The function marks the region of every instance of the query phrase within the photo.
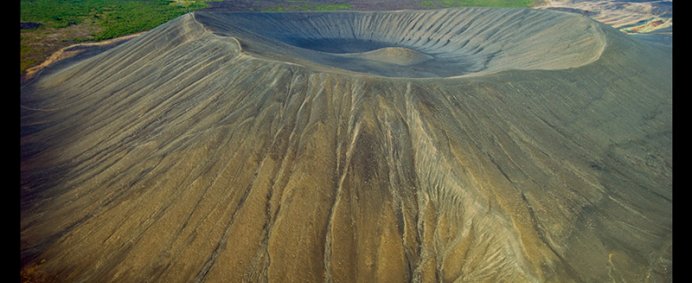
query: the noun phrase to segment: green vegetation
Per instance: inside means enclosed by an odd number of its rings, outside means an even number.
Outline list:
[[[300,4],[292,4],[276,6],[271,7],[263,10],[266,11],[272,11],[276,12],[289,11],[329,11],[344,10],[348,10],[352,9],[352,5],[343,3],[332,4],[310,3],[303,1],[294,1],[288,1],[291,3],[302,3]]]
[[[350,4],[320,4],[318,5],[314,5],[313,8],[314,10],[319,11],[341,10],[347,10],[352,9],[352,5]]]
[[[421,1],[420,6],[424,8],[431,8],[435,7],[435,6],[432,0],[423,0],[425,1]]]
[[[57,50],[73,43],[87,41],[104,40],[148,30],[179,16],[192,11],[206,7],[208,2],[218,0],[20,0],[20,21],[25,22],[33,22],[42,24],[38,29],[21,30],[20,51],[20,72],[24,73],[27,68],[37,65]]]
[[[22,0],[20,4],[21,12],[21,22],[39,22],[50,28],[61,28],[84,23],[97,25],[101,31],[94,35],[94,39],[99,40],[112,38],[153,28],[171,19],[191,11],[206,7],[206,2],[202,0],[176,1],[161,0]]]

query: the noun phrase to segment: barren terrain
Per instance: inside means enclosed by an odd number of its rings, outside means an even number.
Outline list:
[[[23,278],[30,281],[171,282],[659,282],[672,281],[672,92],[670,47],[639,40],[582,15],[544,10],[476,8],[386,12],[264,13],[198,12],[187,14],[101,53],[50,68],[21,88],[21,246]]]

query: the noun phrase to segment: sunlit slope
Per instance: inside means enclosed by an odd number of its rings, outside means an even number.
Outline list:
[[[361,13],[225,14],[198,13],[185,15],[99,55],[50,71],[22,88],[22,172],[21,224],[23,275],[39,281],[207,282],[386,282],[611,281],[670,280],[672,261],[671,50],[644,45],[615,30],[580,16],[548,11],[496,9],[461,9],[456,10]],[[305,22],[304,30],[352,27],[350,36],[315,32],[292,41],[271,33]],[[277,29],[252,29],[251,19],[265,19],[259,24]],[[356,32],[370,30],[368,37]]]

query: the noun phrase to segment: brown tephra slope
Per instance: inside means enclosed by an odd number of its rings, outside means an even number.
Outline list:
[[[671,50],[646,45],[585,17],[546,11],[502,9],[462,9],[418,12],[247,14],[190,13],[103,53],[45,73],[22,89],[22,155],[21,242],[23,274],[30,281],[171,282],[578,282],[670,280],[672,238],[671,187]],[[367,53],[384,47],[384,54]],[[242,22],[255,22],[253,29]]]

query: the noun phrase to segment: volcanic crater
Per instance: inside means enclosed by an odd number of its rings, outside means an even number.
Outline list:
[[[21,87],[21,245],[22,277],[31,282],[537,282],[671,281],[672,271],[672,58],[669,46],[649,44],[582,16],[560,12],[516,9],[469,8],[420,11],[305,13],[239,13],[212,11],[189,13],[110,49],[48,69]]]
[[[266,57],[283,61],[379,76],[413,78],[440,77],[453,77],[484,74],[513,69],[521,70],[538,69],[561,69],[585,65],[597,59],[605,46],[605,39],[597,24],[584,17],[561,17],[555,14],[540,14],[530,10],[502,9],[491,11],[477,9],[445,10],[434,12],[401,11],[385,13],[378,12],[286,13],[197,13],[195,18],[218,35],[234,37],[244,44],[246,51],[260,57]]]

